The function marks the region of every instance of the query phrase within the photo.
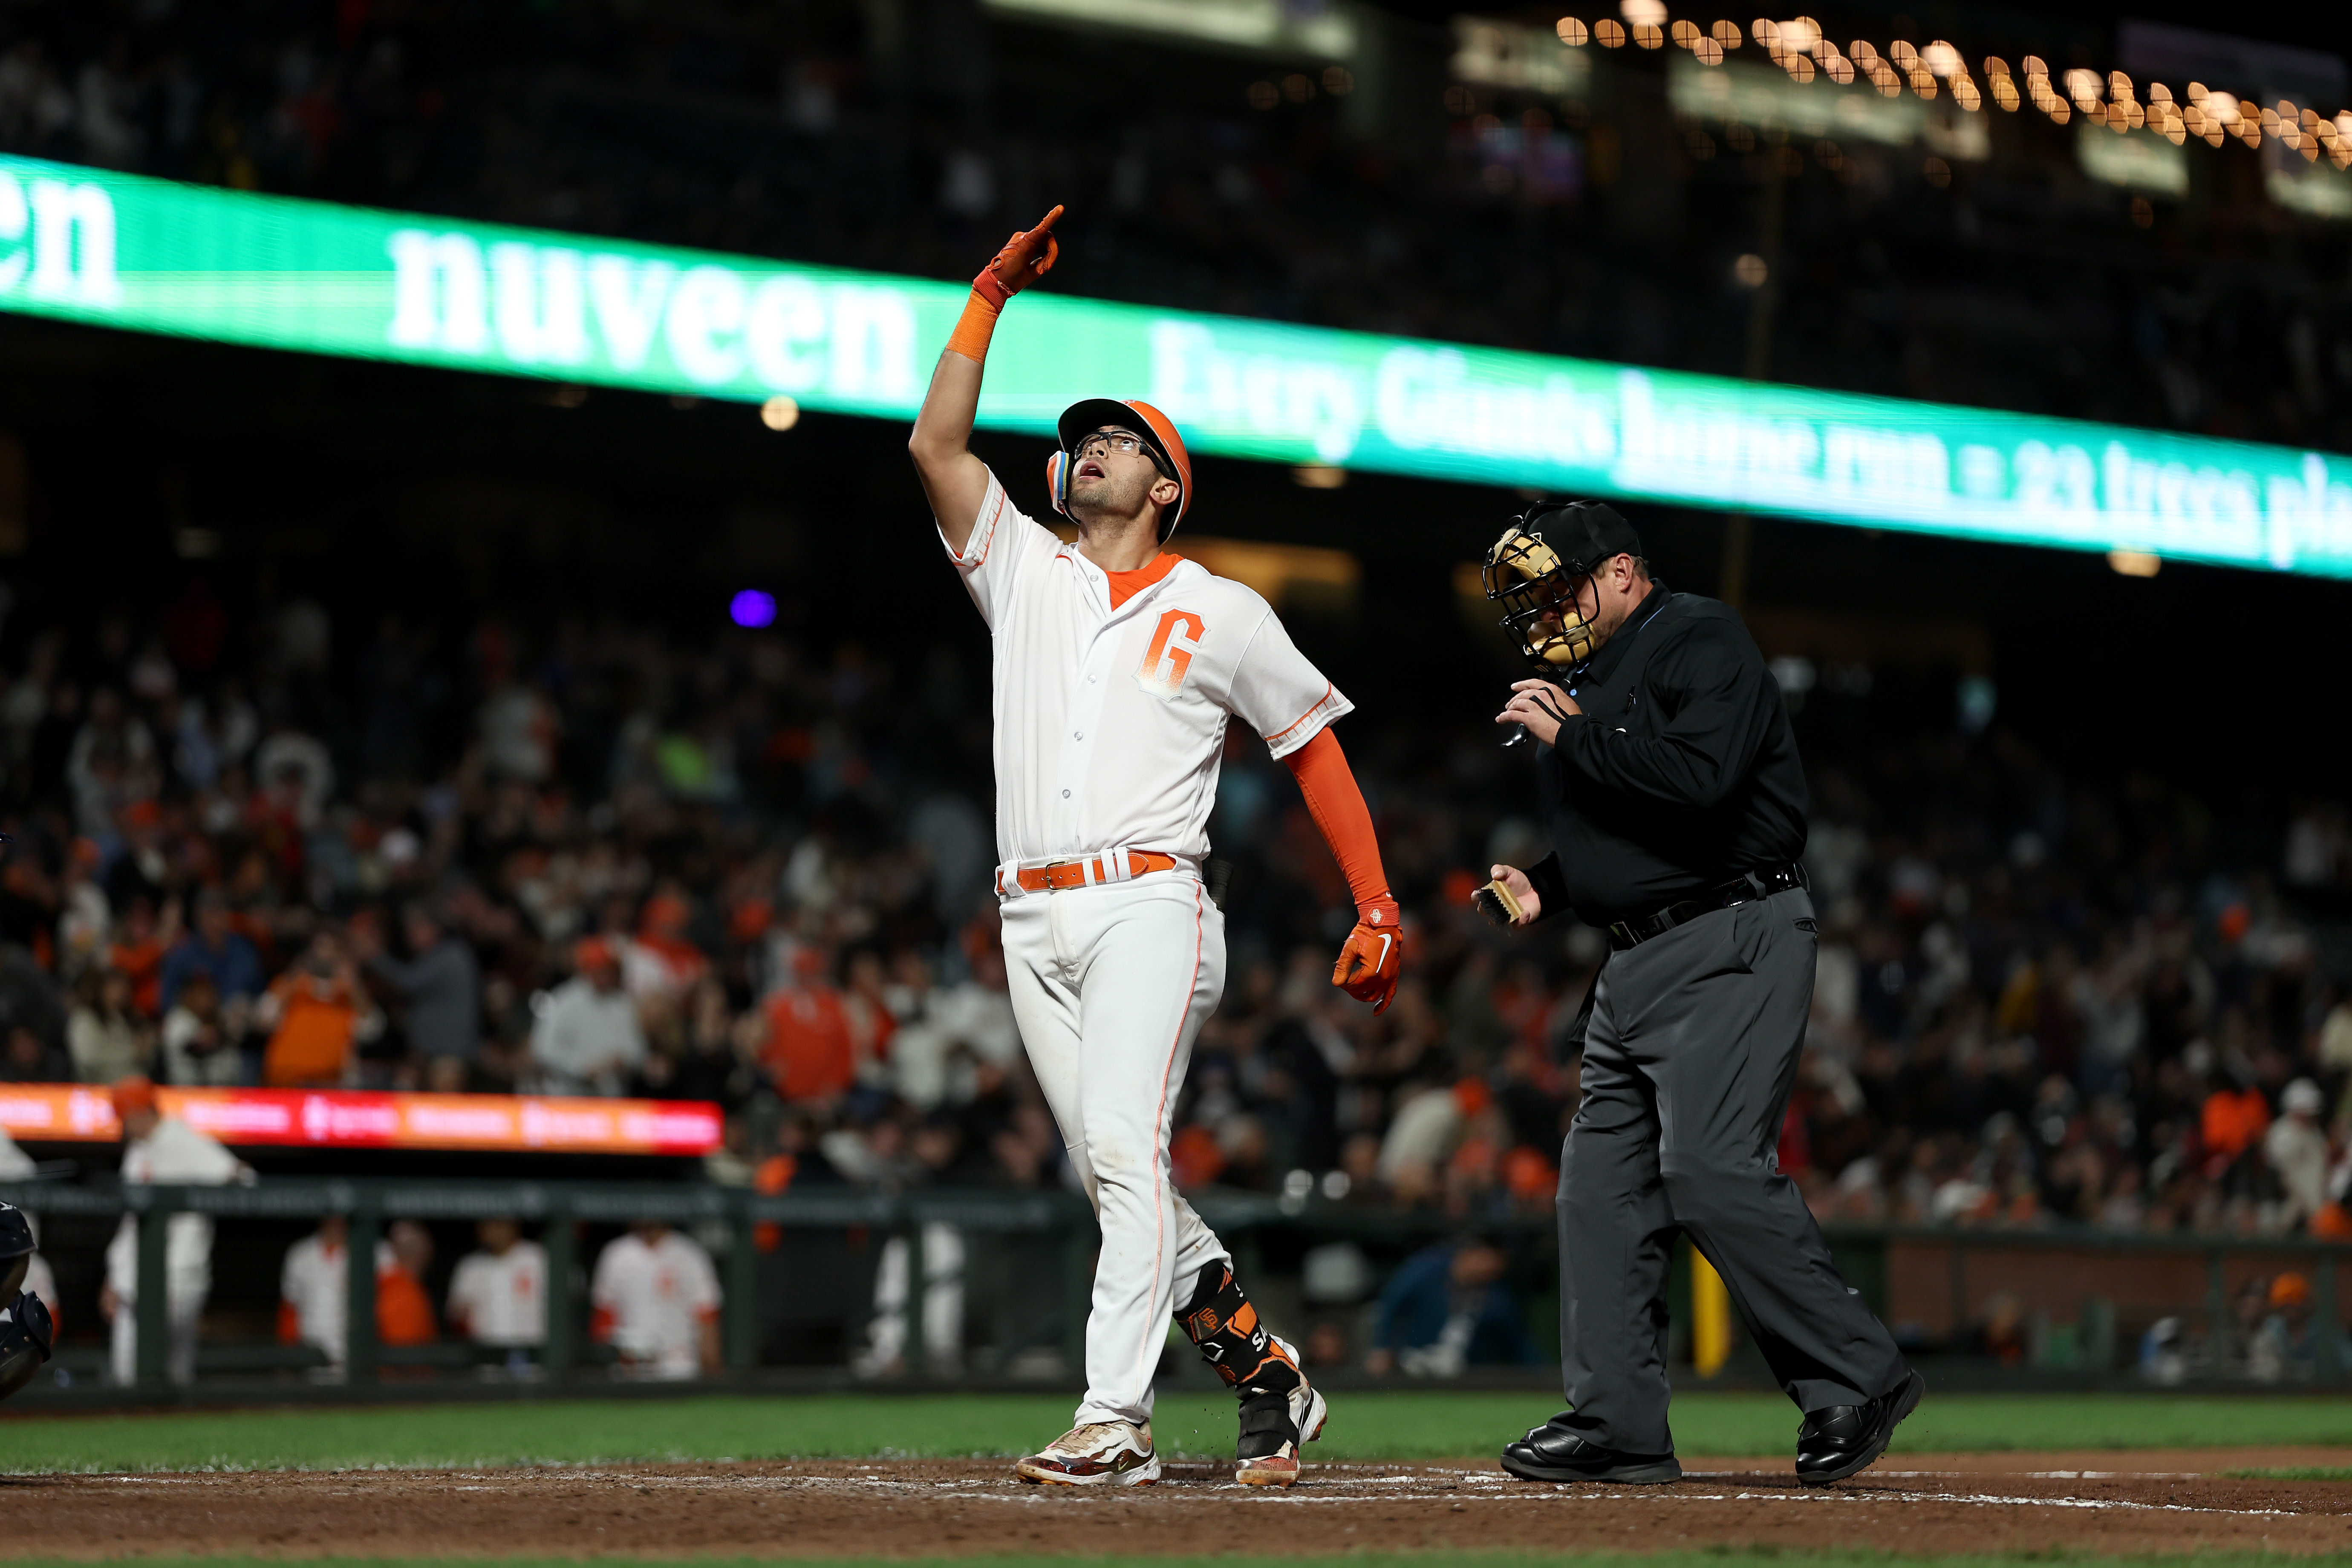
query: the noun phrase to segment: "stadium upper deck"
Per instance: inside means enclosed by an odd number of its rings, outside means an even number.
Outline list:
[[[1832,85],[1863,42],[1899,60],[1900,20],[1832,15],[1811,84],[1742,17],[1744,46],[1714,68],[1689,47],[1560,49],[1532,14],[1517,21],[1310,5],[1345,26],[1347,63],[1304,21],[1253,52],[1217,52],[1183,38],[1059,25],[1111,10],[999,0],[861,5],[819,0],[795,7],[562,5],[495,14],[425,5],[15,6],[0,23],[0,147],[249,188],[954,277],[971,249],[1057,194],[1076,193],[1064,288],[1084,294],[2344,449],[2352,341],[2341,290],[2352,176],[2259,131],[2254,107],[2289,94],[2326,116],[2344,108],[2340,59],[2216,39],[2173,52],[2074,21],[1944,13],[1976,110],[1949,74],[1885,98]],[[2201,50],[2247,108],[2242,135],[2162,141],[2153,125],[2101,141],[2083,108],[2156,103],[2148,58],[2185,98]],[[2027,60],[2046,55],[2053,99],[2098,84],[2056,111],[2000,109],[1992,57],[2034,97]],[[1844,92],[1872,111],[1811,122],[1828,95]],[[2117,99],[2109,68],[2137,72]]]

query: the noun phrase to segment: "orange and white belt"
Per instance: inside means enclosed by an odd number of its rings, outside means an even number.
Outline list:
[[[1113,849],[1090,856],[1066,860],[1005,862],[997,869],[996,888],[1000,897],[1120,883],[1151,873],[1173,869],[1189,862],[1173,855],[1154,852]]]

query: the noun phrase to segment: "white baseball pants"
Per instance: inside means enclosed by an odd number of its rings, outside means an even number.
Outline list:
[[[910,1248],[905,1236],[887,1239],[878,1260],[867,1348],[853,1362],[853,1368],[867,1375],[879,1375],[920,1359],[932,1372],[951,1374],[961,1370],[964,1317],[964,1239],[962,1231],[949,1224],[929,1221],[922,1226],[923,1282],[919,1291],[920,1356],[908,1354],[908,1281]]]
[[[193,1292],[172,1291],[167,1299],[166,1375],[172,1384],[184,1386],[192,1383],[202,1314],[209,1291]],[[127,1387],[137,1382],[137,1305],[134,1299],[121,1299],[110,1326],[110,1372],[112,1384]]]
[[[1125,883],[1013,896],[1002,906],[1010,997],[1031,1063],[1097,1217],[1102,1238],[1087,1334],[1087,1390],[1076,1423],[1148,1420],[1153,1406],[1153,1379],[1180,1291],[1188,1301],[1202,1268],[1230,1263],[1225,1248],[1173,1187],[1169,1158],[1171,1119],[1195,1039],[1222,996],[1226,973],[1223,920],[1196,874],[1181,869]]]

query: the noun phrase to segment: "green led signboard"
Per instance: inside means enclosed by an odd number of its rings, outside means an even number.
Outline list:
[[[2326,453],[1087,300],[1037,290],[1008,310],[990,358],[982,424],[1043,434],[1078,395],[1141,395],[1168,410],[1200,452],[1725,508],[1997,540],[2352,577],[2352,460]],[[782,392],[815,410],[908,419],[966,297],[962,286],[268,197],[0,157],[0,309],[212,340],[757,402]]]

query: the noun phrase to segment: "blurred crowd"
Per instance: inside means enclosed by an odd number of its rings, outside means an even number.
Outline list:
[[[1050,1186],[1068,1177],[1059,1139],[1024,1063],[994,921],[984,714],[976,675],[945,648],[895,664],[863,649],[730,628],[696,642],[631,625],[565,623],[534,636],[495,616],[455,634],[386,619],[352,644],[320,601],[278,601],[234,644],[199,575],[144,635],[116,616],[86,630],[11,626],[0,684],[0,1079],[548,1092],[715,1100],[730,1113],[714,1177],[741,1183]],[[1899,714],[1843,724],[1819,692],[1801,714],[1815,797],[1809,864],[1822,929],[1814,1020],[1779,1153],[1824,1219],[2344,1235],[2352,1027],[2335,916],[2352,881],[2352,837],[2337,803],[2227,818],[2160,781],[2065,776],[2010,734]],[[1396,715],[1343,724],[1409,923],[1406,981],[1380,1018],[1327,983],[1349,900],[1285,773],[1245,737],[1230,741],[1212,834],[1227,882],[1232,982],[1199,1042],[1175,1122],[1173,1167],[1182,1186],[1434,1208],[1465,1218],[1547,1211],[1577,1076],[1575,1022],[1604,945],[1589,927],[1496,933],[1468,909],[1474,870],[1540,857],[1523,768],[1487,737]]]
[[[1445,85],[1446,33],[1399,21],[1400,47],[1429,57],[1357,89],[1346,68],[1308,69],[990,19],[976,0],[881,7],[846,0],[645,6],[598,0],[482,11],[359,0],[282,0],[221,9],[173,0],[43,1],[0,15],[0,148],[238,187],[956,278],[1055,200],[1072,204],[1057,286],[1081,294],[2343,449],[2352,444],[2352,319],[2341,289],[2342,235],[2266,204],[2253,153],[2190,148],[2197,195],[2159,208],[2080,172],[2074,134],[2027,114],[2000,120],[1992,160],[1956,170],[1916,148],[1759,141],[1677,119],[1643,52],[1600,57],[1581,98]],[[1769,302],[1736,281],[1738,260],[1769,250]],[[2002,53],[2012,16],[1975,22]],[[1970,53],[1969,17],[1947,24]]]
[[[1948,738],[1893,750],[1852,771],[1816,769],[1815,826],[1807,858],[1825,915],[1814,1023],[1780,1154],[1825,1218],[2032,1225],[2063,1219],[2129,1229],[2347,1235],[2346,1133],[2352,1130],[2352,1002],[2322,945],[2338,941],[2347,867],[2341,809],[2305,801],[2272,823],[2213,817],[2201,803],[2142,779],[2106,789],[2063,775],[1998,735],[1968,747]]]

